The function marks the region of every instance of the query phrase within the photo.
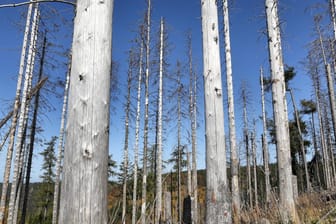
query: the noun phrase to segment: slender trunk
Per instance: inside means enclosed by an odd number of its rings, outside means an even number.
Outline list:
[[[158,131],[157,136],[158,134],[157,149],[157,159],[156,186],[156,208],[155,217],[156,223],[160,223],[161,221],[162,199],[162,119],[163,89],[163,54],[164,42],[163,38],[164,26],[164,22],[162,18],[161,17],[160,34],[160,58],[159,79],[159,88],[158,93],[159,91],[158,108]]]
[[[331,18],[333,26],[334,40],[335,42],[336,40],[336,0],[330,0],[330,10]]]
[[[30,179],[31,169],[33,154],[35,139],[37,120],[39,104],[40,90],[38,90],[35,97],[34,104],[33,119],[31,123],[31,128],[29,144],[29,149],[27,158],[27,162],[26,179],[24,191],[23,205],[22,210],[21,219],[20,224],[25,224],[26,213],[27,209],[27,204],[29,191]],[[43,42],[42,53],[40,63],[40,67],[38,81],[40,82],[42,78],[44,61],[45,56],[46,44],[46,38],[45,36]]]
[[[295,206],[293,191],[290,152],[287,104],[285,94],[286,94],[286,90],[284,78],[284,69],[282,55],[280,31],[280,25],[278,17],[277,2],[276,0],[265,0],[266,11],[269,51],[270,63],[272,78],[272,89],[273,109],[273,113],[275,125],[276,137],[276,143],[278,164],[280,199],[280,205],[281,217],[284,223],[288,223],[292,221],[299,223],[299,221]]]
[[[293,92],[291,88],[289,90],[291,98],[293,105],[295,116],[295,118],[299,135],[300,147],[303,161],[302,161],[304,166],[305,176],[306,189],[309,193],[311,190],[310,183],[306,157],[304,142],[303,135],[301,129],[300,121],[299,118],[299,114],[294,98]]]
[[[333,131],[334,135],[334,139],[336,139],[336,107],[335,96],[334,85],[332,76],[331,71],[331,67],[329,63],[327,63],[326,55],[325,52],[324,47],[322,34],[318,23],[316,20],[316,27],[318,32],[320,44],[321,49],[324,63],[325,67],[325,71],[327,80],[328,88],[329,99],[330,107],[330,111],[332,119]]]
[[[188,151],[186,152],[187,160],[187,195],[190,196],[191,194],[191,174],[190,159],[190,152]]]
[[[107,223],[107,181],[109,137],[110,80],[111,76],[112,28],[113,1],[88,0],[77,2],[72,51],[72,60],[70,82],[68,112],[65,147],[64,152],[63,174],[61,190],[59,220],[58,223],[79,223],[83,224],[94,223]]]
[[[238,169],[239,165],[239,160],[237,151],[236,138],[235,122],[234,103],[233,87],[232,78],[232,70],[230,38],[229,16],[228,7],[228,0],[223,0],[223,10],[224,34],[225,46],[226,68],[226,81],[227,85],[228,105],[229,132],[230,140],[231,164],[231,178],[232,200],[232,217],[234,223],[240,223],[240,201]]]
[[[182,90],[181,79],[180,68],[180,64],[178,61],[177,66],[177,79],[178,91],[177,112],[178,122],[177,126],[178,131],[177,136],[177,173],[178,177],[177,190],[178,188],[177,197],[177,212],[178,224],[181,223],[182,219],[181,208],[181,148],[182,150],[181,141],[181,100]]]
[[[190,32],[188,38],[188,50],[189,72],[189,81],[190,79],[189,86],[189,110],[191,130],[192,158],[192,180],[191,184],[190,193],[192,204],[191,211],[192,223],[195,224],[197,223],[197,176],[196,145],[196,134],[197,122],[196,99],[197,83],[197,79],[196,75],[193,70],[192,45],[192,37]]]
[[[312,130],[313,142],[315,157],[316,158],[315,165],[315,171],[318,184],[319,188],[320,187],[322,186],[321,181],[320,175],[319,162],[319,156],[317,144],[316,130],[315,125],[314,117],[314,113],[312,111],[311,116],[311,122]]]
[[[66,114],[68,102],[69,84],[70,80],[71,68],[71,55],[70,53],[69,60],[68,69],[66,77],[63,100],[60,129],[59,134],[59,138],[57,150],[58,150],[57,154],[56,167],[55,181],[54,192],[53,205],[52,224],[57,224],[59,209],[60,190],[61,178],[62,169],[63,147],[64,137],[66,118]]]
[[[143,159],[143,171],[142,188],[141,209],[141,224],[146,224],[146,213],[147,181],[147,158],[148,136],[148,124],[149,102],[149,82],[150,50],[150,38],[151,16],[151,0],[148,0],[147,17],[147,23],[146,50],[146,65],[145,86],[145,108],[144,129],[144,138]]]
[[[206,157],[206,224],[228,223],[232,223],[231,214],[231,203],[226,170],[226,155],[224,129],[224,120],[221,72],[221,68],[219,46],[219,38],[218,23],[217,6],[215,0],[201,0],[202,25],[203,37],[203,61],[204,67],[203,74],[204,78],[205,108]]]
[[[9,180],[11,167],[11,162],[13,153],[15,133],[17,124],[17,116],[19,109],[20,98],[21,92],[21,88],[25,63],[26,51],[30,26],[32,10],[33,5],[31,3],[28,7],[28,10],[24,35],[20,63],[18,77],[16,92],[14,105],[13,112],[13,116],[10,129],[10,139],[7,153],[5,169],[3,180],[2,192],[1,196],[0,205],[0,223],[3,224],[4,222],[5,210],[7,198],[7,193],[9,184]]]
[[[333,180],[331,166],[330,161],[331,141],[331,136],[330,123],[328,111],[328,104],[326,98],[326,96],[325,95],[322,99],[322,111],[323,115],[322,120],[324,127],[324,135],[326,143],[325,154],[325,162],[327,178],[327,181],[329,185],[329,189],[331,189],[333,184]]]
[[[269,153],[267,139],[267,128],[266,119],[265,102],[264,89],[263,78],[264,80],[263,73],[263,69],[261,66],[260,71],[260,79],[261,91],[262,111],[263,130],[262,139],[263,158],[265,175],[265,184],[266,198],[266,202],[267,206],[270,202],[271,198],[271,187],[270,180],[269,161]]]
[[[30,40],[30,44],[28,52],[27,63],[25,74],[25,78],[22,96],[22,102],[20,108],[18,132],[16,139],[15,150],[16,150],[15,155],[12,184],[11,188],[9,204],[8,213],[7,223],[9,224],[16,223],[17,220],[14,220],[14,213],[16,200],[19,200],[18,195],[18,189],[20,178],[20,170],[21,164],[20,164],[22,153],[24,143],[25,139],[27,121],[28,117],[29,109],[29,104],[28,93],[30,93],[33,74],[34,63],[36,47],[36,43],[38,31],[38,24],[39,18],[38,3],[35,6],[33,22],[32,23],[32,30]]]
[[[246,90],[244,86],[242,89],[243,104],[243,108],[244,126],[244,137],[245,143],[246,157],[246,161],[247,185],[247,194],[249,202],[249,208],[252,208],[253,206],[253,200],[251,174],[251,166],[250,168],[251,162],[250,157],[249,138],[248,128],[247,113],[247,108]]]
[[[141,97],[141,90],[142,74],[142,70],[143,50],[143,42],[141,41],[140,51],[139,68],[138,80],[137,99],[137,111],[136,115],[135,136],[134,157],[133,185],[133,189],[132,210],[132,224],[136,224],[136,220],[137,190],[137,185],[138,165],[138,157],[139,141],[139,137],[140,117],[140,113],[141,105],[140,107]]]
[[[317,71],[316,70],[316,74],[311,78],[313,78],[315,95],[316,97],[316,102],[318,115],[319,125],[320,145],[321,145],[322,153],[323,166],[322,166],[325,185],[328,190],[330,187],[329,179],[327,170],[327,154],[326,152],[327,150],[325,138],[324,131],[325,130],[322,118],[323,118],[322,112],[321,97],[320,87],[320,83]]]
[[[134,62],[134,56],[132,51],[131,49],[129,56],[129,66],[127,84],[127,92],[125,108],[125,128],[124,149],[123,170],[123,181],[122,212],[122,223],[125,224],[126,222],[126,217],[127,197],[127,189],[128,169],[128,164],[129,160],[128,158],[129,128],[129,124],[131,97],[131,90],[132,86],[131,85],[132,77]]]
[[[258,191],[257,170],[257,163],[256,146],[257,148],[256,141],[256,128],[255,119],[254,121],[254,131],[252,133],[251,139],[252,153],[253,165],[254,183],[254,196],[255,208],[258,208]]]

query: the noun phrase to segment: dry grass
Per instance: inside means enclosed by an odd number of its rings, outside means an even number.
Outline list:
[[[330,194],[324,193],[309,193],[300,195],[296,202],[297,211],[300,218],[301,224],[312,223],[327,224],[336,223],[336,201],[331,199]],[[267,219],[271,223],[281,223],[278,199],[274,198],[272,202],[268,208],[255,208],[243,211],[241,215],[241,223],[265,223],[262,219]]]

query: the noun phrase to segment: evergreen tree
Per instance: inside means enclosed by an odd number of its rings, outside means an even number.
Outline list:
[[[47,147],[43,151],[39,153],[43,158],[43,163],[41,169],[42,173],[40,176],[42,183],[40,190],[39,188],[39,193],[38,208],[39,208],[37,217],[35,217],[34,223],[45,223],[43,224],[51,223],[52,219],[52,209],[54,184],[55,172],[54,170],[56,161],[55,149],[57,138],[56,136],[52,136],[50,141],[49,141],[44,144]]]

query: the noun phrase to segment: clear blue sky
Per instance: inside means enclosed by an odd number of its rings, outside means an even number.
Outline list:
[[[265,67],[265,73],[269,75],[267,43],[265,36],[264,0],[258,0],[248,1],[236,0],[230,1],[230,19],[234,93],[236,102],[235,106],[238,140],[240,140],[242,131],[242,109],[239,91],[243,81],[247,82],[250,94],[249,117],[250,121],[260,116],[260,103],[259,70],[260,66]],[[292,82],[298,103],[301,98],[309,99],[311,94],[310,88],[311,84],[300,64],[306,54],[306,45],[312,40],[313,16],[317,10],[307,10],[312,6],[318,3],[326,3],[326,0],[280,0],[281,17],[283,30],[283,44],[284,62],[296,68],[297,76]],[[145,0],[115,0],[113,27],[113,59],[119,63],[120,98],[115,103],[116,110],[111,119],[110,151],[116,161],[121,161],[122,156],[124,128],[122,106],[127,68],[127,52],[130,46],[130,41],[135,38],[136,25],[142,18],[146,7]],[[186,59],[186,41],[185,34],[188,29],[192,29],[193,37],[193,43],[194,61],[201,76],[202,68],[202,53],[201,30],[200,1],[184,0],[152,0],[153,10],[153,35],[158,29],[160,17],[164,17],[167,23],[169,40],[173,47],[168,59],[171,63],[170,70],[174,69],[174,64],[177,59],[182,61]],[[16,24],[21,21],[20,14],[27,9],[26,7],[0,9],[0,29],[2,30],[0,40],[0,104],[0,116],[6,114],[9,108],[8,103],[14,98],[16,85],[16,76],[18,69],[23,33]],[[53,135],[58,135],[61,101],[60,99],[52,99],[52,103],[56,110],[43,116],[42,124],[45,130],[42,136],[48,140]],[[203,114],[199,113],[200,127],[198,131],[198,163],[200,168],[205,168],[204,153],[204,130]],[[64,5],[47,3],[42,6],[47,8],[56,7],[60,13],[51,17],[60,23],[63,18],[69,19],[71,12],[71,7]],[[58,33],[52,36],[53,41],[68,48],[70,40],[69,27],[64,25]],[[168,159],[174,140],[175,133],[171,133],[164,148],[165,152],[164,159]],[[33,181],[38,181],[40,160],[37,156],[33,158],[36,162],[33,168]],[[6,149],[0,152],[0,182],[2,179],[3,168]],[[64,67],[47,72],[52,76],[64,77]],[[3,0],[0,4],[19,2],[18,0]],[[199,92],[199,105],[203,106],[203,95]],[[223,86],[225,86],[225,69],[224,63],[222,67],[223,75]],[[288,102],[290,114],[292,111],[292,105]],[[258,136],[260,136],[260,128],[258,123]],[[272,110],[269,102],[267,110]],[[223,39],[221,35],[221,46],[223,46]],[[142,137],[139,145],[142,146]],[[131,130],[133,137],[135,131]],[[225,104],[225,115],[227,114]],[[325,16],[328,21],[328,15]]]

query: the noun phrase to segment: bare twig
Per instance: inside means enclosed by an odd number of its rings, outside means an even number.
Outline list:
[[[15,7],[23,6],[26,5],[35,3],[39,3],[54,2],[62,3],[67,4],[74,6],[76,6],[76,3],[72,2],[73,1],[61,0],[31,0],[33,1],[29,1],[20,3],[15,3],[0,5],[0,8]]]
[[[4,137],[2,142],[0,146],[0,152],[1,152],[3,147],[5,144],[10,133],[10,131],[8,131]]]

